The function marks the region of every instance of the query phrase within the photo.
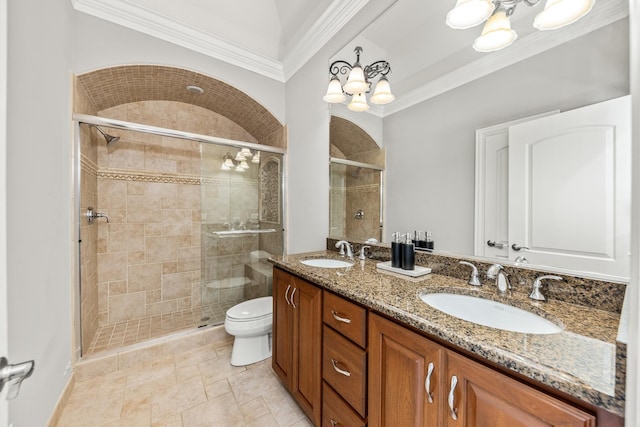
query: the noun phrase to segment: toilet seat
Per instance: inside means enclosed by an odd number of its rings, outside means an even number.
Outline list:
[[[226,313],[226,319],[236,322],[246,322],[266,319],[267,318],[272,317],[272,297],[268,296],[245,301],[230,308]]]

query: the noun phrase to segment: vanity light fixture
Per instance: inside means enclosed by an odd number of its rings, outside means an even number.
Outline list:
[[[359,46],[354,49],[356,56],[356,62],[352,65],[344,60],[336,60],[330,66],[329,71],[331,76],[327,91],[323,100],[329,103],[341,103],[345,101],[347,95],[352,97],[351,102],[346,107],[353,111],[365,111],[369,109],[365,93],[369,93],[371,88],[371,80],[381,75],[375,87],[373,95],[369,99],[371,103],[382,105],[392,102],[395,98],[391,91],[387,75],[391,70],[390,64],[386,61],[380,60],[364,67],[360,64],[360,55],[363,49]],[[339,75],[346,75],[348,73],[347,80],[343,85],[340,80]]]
[[[227,171],[234,170],[237,172],[243,172],[250,168],[247,159],[251,158],[252,163],[260,163],[260,152],[258,151],[254,154],[247,148],[243,148],[236,153],[235,157],[228,151],[223,157],[223,161],[221,166],[221,170]]]
[[[446,22],[449,27],[456,29],[466,29],[480,24],[486,21],[485,25],[481,34],[473,43],[473,48],[480,52],[489,52],[502,49],[512,44],[517,39],[517,33],[511,29],[510,18],[513,14],[517,5],[522,2],[528,6],[535,6],[542,0],[457,0],[455,7],[447,15]],[[533,25],[536,29],[544,31],[561,28],[575,22],[590,12],[596,0],[546,0],[545,9],[536,16]]]

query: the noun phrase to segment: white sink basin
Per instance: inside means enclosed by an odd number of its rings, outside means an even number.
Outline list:
[[[307,260],[301,260],[301,264],[302,263],[308,266],[326,268],[339,268],[352,267],[353,263],[341,260],[333,259],[309,259]]]
[[[490,300],[471,296],[445,293],[426,293],[419,296],[424,302],[437,309],[455,317],[481,325],[508,331],[532,334],[552,334],[561,332],[562,328],[554,323],[528,311]]]

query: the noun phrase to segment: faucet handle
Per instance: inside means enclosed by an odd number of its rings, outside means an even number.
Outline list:
[[[540,290],[542,286],[542,280],[546,279],[550,279],[560,281],[564,280],[562,277],[554,275],[545,275],[537,277],[534,281],[532,291],[529,297],[532,299],[539,301],[545,301],[546,299],[544,295],[542,294]]]
[[[362,246],[360,250],[359,260],[365,260],[366,258],[365,254],[365,250],[369,248],[369,249],[372,247],[368,246]]]
[[[466,265],[472,267],[472,270],[470,278],[468,282],[469,285],[476,286],[481,286],[482,284],[479,279],[477,267],[473,264],[469,262],[463,261],[459,261],[459,264]]]

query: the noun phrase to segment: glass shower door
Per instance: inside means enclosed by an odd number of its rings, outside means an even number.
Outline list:
[[[266,260],[273,255],[281,255],[283,251],[282,226],[282,155],[213,144],[201,144],[201,155],[202,182],[201,189],[201,237],[202,241],[201,300],[203,322],[210,325],[224,323],[226,310],[245,300],[271,295],[271,265]]]

